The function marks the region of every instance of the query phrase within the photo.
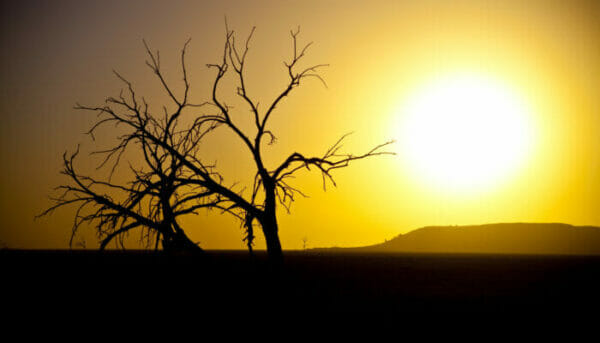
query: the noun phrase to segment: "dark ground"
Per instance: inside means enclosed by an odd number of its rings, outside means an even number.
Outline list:
[[[0,250],[0,262],[2,273],[2,304],[17,312],[25,312],[57,308],[67,309],[73,313],[84,313],[108,308],[115,312],[132,310],[176,314],[186,310],[215,313],[234,313],[239,317],[249,313],[272,310],[276,313],[330,313],[357,314],[458,312],[511,313],[538,313],[562,315],[600,309],[600,257],[507,255],[409,254],[371,254],[323,252],[286,252],[285,268],[277,273],[270,269],[263,252],[258,252],[255,260],[251,260],[245,251],[211,251],[202,256],[169,256],[144,252],[47,251],[26,251]]]

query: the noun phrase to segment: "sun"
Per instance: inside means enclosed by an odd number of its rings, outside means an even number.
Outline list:
[[[499,184],[517,170],[527,159],[532,149],[533,135],[530,112],[524,101],[506,86],[495,80],[476,75],[464,74],[440,78],[417,91],[403,106],[401,112],[401,129],[402,154],[415,175],[429,186],[457,192],[480,191]]]

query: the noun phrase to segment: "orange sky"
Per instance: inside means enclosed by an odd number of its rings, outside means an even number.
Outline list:
[[[151,103],[162,106],[159,87],[144,63],[143,38],[159,50],[170,81],[179,82],[178,53],[186,39],[192,38],[188,59],[193,99],[206,101],[213,72],[204,65],[218,61],[224,40],[224,17],[243,36],[257,26],[248,61],[248,86],[253,97],[266,104],[285,84],[286,76],[282,61],[288,59],[292,50],[289,30],[300,25],[302,42],[314,41],[305,63],[330,63],[323,75],[329,87],[325,89],[317,80],[306,82],[280,106],[271,124],[279,143],[265,149],[266,161],[274,164],[293,151],[321,154],[344,133],[354,132],[346,146],[347,151],[360,153],[381,142],[396,138],[398,142],[392,149],[399,154],[361,161],[335,174],[338,187],[322,192],[320,175],[304,173],[296,182],[311,198],[297,200],[289,215],[282,211],[279,220],[283,249],[299,249],[305,236],[309,246],[354,246],[376,243],[422,226],[472,224],[499,222],[564,222],[579,225],[600,225],[600,112],[598,90],[600,86],[600,3],[594,1],[206,1],[107,1],[24,1],[17,4],[3,2],[1,10],[0,157],[4,163],[0,171],[0,243],[15,248],[67,248],[74,209],[64,209],[53,216],[34,222],[33,216],[49,206],[53,187],[65,182],[59,173],[62,153],[81,144],[84,151],[94,150],[94,142],[83,133],[93,124],[94,116],[71,109],[75,103],[98,104],[107,96],[117,94],[121,86],[111,73],[114,68],[130,79]],[[506,85],[528,104],[536,132],[534,150],[511,177],[486,190],[456,194],[430,186],[416,176],[402,154],[400,131],[401,109],[419,87],[446,74],[462,72],[488,76]],[[227,216],[203,214],[183,222],[191,237],[205,248],[244,248],[239,223]],[[247,183],[255,174],[241,144],[223,132],[208,140],[220,149],[205,156],[216,161],[228,183]],[[97,246],[93,230],[83,231],[88,247]],[[93,158],[81,156],[79,164],[93,171]],[[106,131],[97,144],[107,142],[115,132]],[[241,124],[246,112],[238,112]]]

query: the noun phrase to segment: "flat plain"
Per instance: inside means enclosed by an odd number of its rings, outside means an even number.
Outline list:
[[[452,312],[475,313],[534,313],[555,314],[595,312],[600,304],[600,256],[505,255],[497,254],[445,254],[367,253],[324,251],[287,251],[283,268],[270,267],[264,252],[258,251],[252,259],[246,251],[209,251],[199,256],[175,255],[138,251],[61,251],[5,250],[0,252],[3,274],[4,302],[14,309],[67,307],[82,310],[116,306],[121,308],[177,311],[183,308],[227,312],[240,310],[306,313],[448,313]]]

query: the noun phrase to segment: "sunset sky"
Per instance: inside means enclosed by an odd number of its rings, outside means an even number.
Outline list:
[[[310,197],[296,200],[289,215],[282,210],[278,219],[283,249],[299,249],[305,236],[309,247],[356,246],[376,243],[427,225],[461,225],[506,222],[562,222],[577,225],[600,225],[600,2],[596,1],[66,1],[8,1],[0,3],[0,114],[1,165],[0,172],[0,244],[13,248],[67,248],[75,208],[63,208],[50,217],[34,220],[34,216],[52,204],[53,188],[68,181],[60,173],[63,151],[74,151],[79,143],[85,153],[107,146],[117,133],[107,130],[94,142],[85,133],[94,123],[94,114],[73,110],[75,103],[100,105],[106,97],[118,95],[122,85],[112,74],[113,68],[129,79],[150,104],[159,108],[166,102],[158,83],[144,63],[146,59],[142,38],[159,51],[167,78],[181,89],[179,53],[187,38],[191,38],[187,59],[192,98],[197,102],[207,101],[215,72],[205,66],[220,60],[225,40],[225,18],[241,39],[256,27],[248,58],[247,82],[250,95],[266,106],[284,88],[287,76],[283,63],[293,54],[290,30],[300,26],[299,42],[312,43],[303,65],[330,64],[321,74],[329,87],[309,78],[276,109],[271,126],[278,143],[263,150],[267,162],[274,166],[294,151],[321,156],[341,135],[351,132],[343,151],[360,154],[385,141],[396,140],[389,150],[397,154],[361,160],[334,174],[338,186],[323,191],[320,173],[302,172],[293,183]],[[244,249],[243,232],[235,218],[213,212],[187,218],[182,224],[191,238],[207,249]],[[255,171],[241,142],[225,131],[218,131],[205,142],[212,149],[202,158],[215,161],[227,184],[251,185]],[[221,94],[235,107],[235,116],[242,126],[252,118],[236,97],[232,82],[226,82]],[[97,156],[80,155],[77,163],[82,169],[96,175]],[[98,246],[94,230],[83,228],[79,237],[90,247]],[[260,234],[256,246],[265,247]]]

